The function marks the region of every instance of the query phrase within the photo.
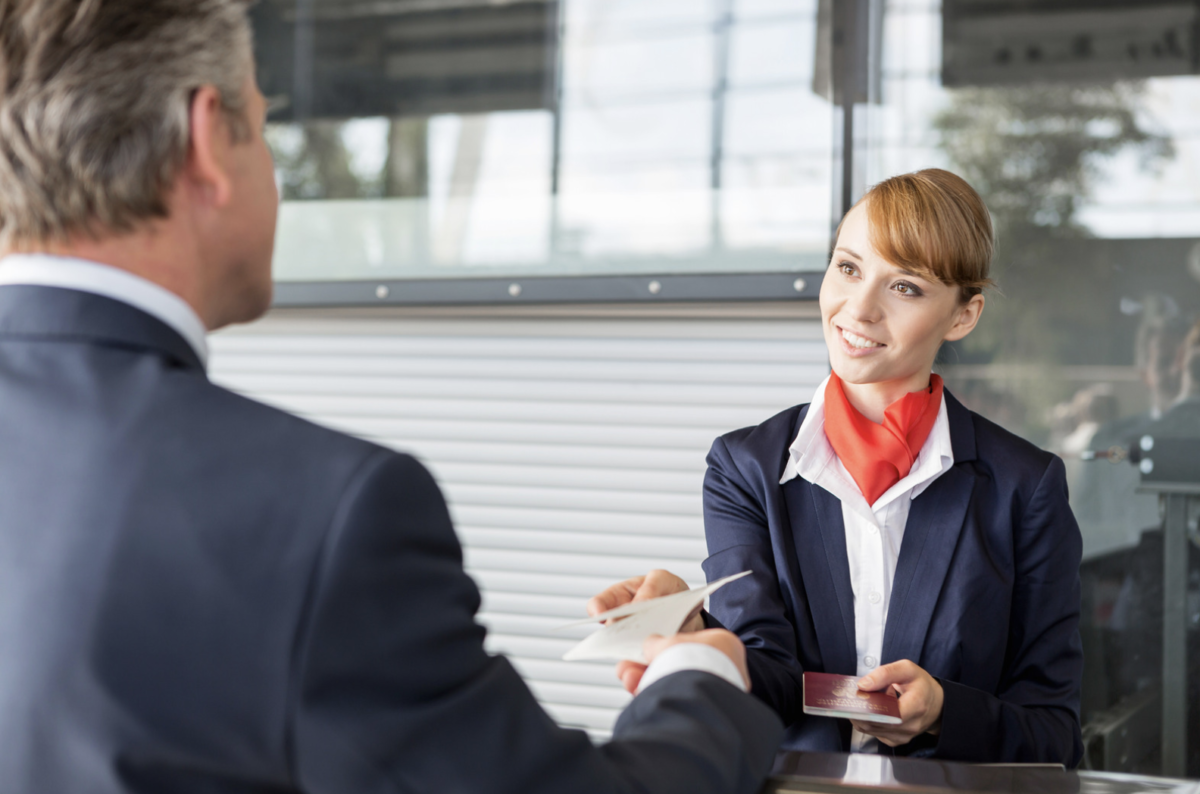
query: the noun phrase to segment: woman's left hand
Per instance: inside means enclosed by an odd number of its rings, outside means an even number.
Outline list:
[[[859,687],[864,690],[873,691],[892,689],[899,694],[899,704],[902,723],[893,725],[851,720],[853,727],[863,733],[873,736],[886,745],[894,747],[906,744],[917,736],[927,732],[937,734],[940,729],[943,705],[944,691],[940,684],[920,666],[908,660],[901,660],[878,668],[859,680]]]

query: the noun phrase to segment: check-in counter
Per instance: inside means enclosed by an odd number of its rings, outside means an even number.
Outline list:
[[[1000,794],[1200,794],[1200,781],[1089,771],[1068,771],[1056,765],[981,765],[869,755],[791,752],[779,755],[764,794],[854,794],[900,791],[927,794],[948,794],[952,792],[984,792]]]

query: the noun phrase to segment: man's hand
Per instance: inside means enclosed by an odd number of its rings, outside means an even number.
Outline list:
[[[650,663],[667,648],[683,643],[696,643],[708,645],[722,652],[733,661],[746,684],[747,691],[751,688],[744,645],[736,635],[724,629],[707,629],[694,632],[680,633],[670,637],[655,635],[645,639],[643,653]],[[648,665],[627,661],[620,661],[617,665],[617,673],[627,691],[631,694],[635,694]]]
[[[859,688],[869,691],[878,691],[890,688],[899,694],[899,704],[902,723],[897,725],[888,725],[851,720],[852,724],[860,732],[873,736],[886,745],[894,747],[906,744],[919,735],[926,732],[937,734],[940,729],[944,697],[944,692],[940,684],[922,668],[907,659],[879,667],[859,680]]]

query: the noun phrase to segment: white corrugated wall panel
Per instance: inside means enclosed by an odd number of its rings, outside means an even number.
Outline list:
[[[484,592],[480,621],[489,628],[488,648],[509,656],[543,705],[558,720],[604,738],[628,698],[615,679],[611,664],[565,663],[560,656],[591,629],[552,630],[583,614],[586,598],[613,582],[660,566],[700,584],[705,553],[700,497],[705,455],[718,434],[761,421],[789,405],[806,400],[827,372],[826,352],[810,305],[706,313],[702,307],[676,316],[606,316],[594,310],[535,313],[406,311],[277,311],[255,325],[213,335],[212,378],[230,388],[324,424],[416,455],[432,470],[446,496],[465,550],[466,567]]]

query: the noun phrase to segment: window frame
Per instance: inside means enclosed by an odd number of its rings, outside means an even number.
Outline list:
[[[294,281],[274,280],[273,307],[319,307],[597,303],[748,302],[817,299],[824,271],[751,271],[743,273],[685,273],[539,276],[428,278],[401,278]],[[834,133],[831,203],[835,210],[829,236],[831,250],[838,221],[864,191],[866,186],[856,183],[856,155],[863,156],[854,133],[855,106],[866,102],[871,77],[869,59],[870,21],[880,12],[870,0],[820,0],[831,5],[830,75],[832,80]],[[561,116],[556,86],[553,103],[555,150],[559,147]],[[558,194],[558,156],[552,168],[551,197]],[[729,12],[723,24],[733,23]],[[841,86],[855,87],[850,91],[842,90]]]

